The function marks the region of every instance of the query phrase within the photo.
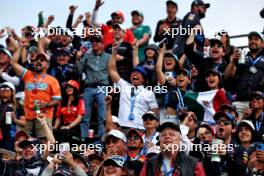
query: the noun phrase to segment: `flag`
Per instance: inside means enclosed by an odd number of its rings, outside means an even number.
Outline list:
[[[185,105],[188,109],[188,111],[192,111],[196,114],[198,121],[205,121],[214,123],[213,115],[217,112],[219,111],[219,107],[223,104],[230,104],[227,98],[226,99],[225,90],[223,89],[217,89],[219,90],[214,90],[202,92],[194,92],[190,91],[186,93],[184,99]]]

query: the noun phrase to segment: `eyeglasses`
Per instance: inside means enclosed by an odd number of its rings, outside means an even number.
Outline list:
[[[12,90],[8,87],[2,87],[1,89],[0,87],[0,91],[5,91]]]
[[[219,125],[223,122],[224,125],[230,125],[231,123],[231,121],[227,120],[217,120],[216,123],[217,124]]]
[[[140,137],[136,135],[134,136],[128,136],[128,138],[126,139],[131,140],[139,140],[140,138]]]

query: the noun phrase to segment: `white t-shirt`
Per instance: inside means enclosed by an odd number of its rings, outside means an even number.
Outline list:
[[[133,89],[135,90],[134,96],[135,94],[134,107],[133,112],[134,116],[134,120],[129,120],[129,116],[131,107],[131,88],[134,86],[122,79],[121,79],[117,82],[117,86],[118,86],[120,90],[119,111],[119,112],[118,116],[120,125],[124,127],[131,127],[139,129],[144,129],[142,117],[145,113],[151,109],[158,108],[158,106],[154,93],[151,91],[146,89],[142,86],[138,86],[137,89]]]

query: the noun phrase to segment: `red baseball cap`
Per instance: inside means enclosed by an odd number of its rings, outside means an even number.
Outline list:
[[[124,22],[125,18],[124,20],[124,14],[120,11],[116,11],[112,13],[111,16],[113,18],[115,16],[121,17]]]
[[[65,84],[68,85],[69,85],[75,88],[79,91],[79,89],[80,87],[78,82],[74,80],[70,80]]]

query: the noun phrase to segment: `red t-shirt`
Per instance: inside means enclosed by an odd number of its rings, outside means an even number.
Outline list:
[[[65,125],[72,123],[77,117],[79,115],[80,115],[84,116],[85,114],[85,104],[83,99],[80,99],[78,105],[79,106],[73,106],[73,105],[62,107],[63,106],[59,105],[56,113],[56,118],[58,118],[62,117],[63,123]]]
[[[103,36],[103,40],[104,46],[106,46],[110,44],[114,43],[114,37],[113,30],[112,26],[107,25],[103,24],[101,27],[102,34]],[[126,29],[125,34],[123,40],[123,41],[128,43],[131,44],[134,42],[134,37],[133,33],[130,29]]]

